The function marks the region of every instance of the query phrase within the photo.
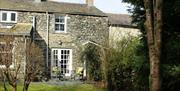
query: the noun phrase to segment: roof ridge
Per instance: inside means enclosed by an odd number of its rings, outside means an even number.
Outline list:
[[[61,1],[62,2],[54,1],[43,1],[45,2],[49,2],[58,3],[67,4],[80,5],[86,5],[88,4],[78,3],[67,2],[63,2]]]
[[[107,13],[105,14],[117,15],[123,15],[130,16],[132,15],[120,13]]]
[[[29,11],[34,12],[32,11],[39,12],[48,12],[61,13],[68,14],[66,13],[71,14],[72,12],[72,14],[89,15],[104,17],[105,16],[104,12],[103,12],[94,6],[92,7],[90,7],[86,4],[75,3],[63,2],[47,1],[45,1],[38,3],[31,0],[0,0],[0,9],[5,10],[22,11]],[[81,13],[78,13],[79,12]]]

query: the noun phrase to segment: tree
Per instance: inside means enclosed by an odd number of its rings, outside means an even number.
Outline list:
[[[144,0],[145,12],[146,10],[146,16],[145,29],[147,33],[147,39],[149,50],[150,69],[150,87],[151,91],[160,91],[160,74],[159,70],[161,57],[161,40],[162,42],[161,38],[162,26],[162,0]]]
[[[108,51],[106,56],[108,57],[107,64],[106,68],[107,68],[108,87],[110,91],[120,91],[118,90],[127,91],[143,91],[147,90],[143,88],[142,84],[139,86],[138,87],[139,81],[140,80],[138,77],[139,73],[139,69],[142,67],[140,63],[144,63],[141,61],[144,61],[142,55],[138,55],[137,53],[139,49],[139,46],[141,46],[140,38],[139,37],[135,37],[127,34],[127,36],[121,37],[123,39],[112,41],[110,40],[112,45],[106,50]],[[145,81],[142,82],[145,83]]]
[[[162,60],[161,64],[162,68],[161,67],[162,85],[162,91],[178,91],[180,90],[179,86],[180,82],[179,76],[180,78],[180,72],[177,70],[180,69],[180,60],[179,62],[180,56],[180,37],[179,39],[180,34],[179,29],[180,31],[180,25],[179,27],[180,19],[180,1],[178,0],[164,0],[163,9],[163,28],[162,45]]]
[[[146,36],[144,37],[147,37],[147,42],[149,51],[150,69],[150,89],[153,91],[159,91],[160,89],[160,78],[159,80],[160,74],[159,69],[161,57],[161,41],[162,24],[163,24],[162,19],[162,8],[163,4],[162,0],[124,0],[122,1],[130,3],[135,6],[134,7],[133,10],[131,10],[133,14],[133,22],[135,22],[141,26],[143,26],[143,23],[145,23],[145,25],[144,27],[140,27],[143,32]],[[137,16],[140,15],[142,16]],[[144,30],[146,31],[143,31]]]
[[[180,54],[179,49],[180,51],[180,40],[179,36],[180,34],[179,29],[180,31],[180,26],[178,25],[180,21],[179,22],[180,16],[180,1],[178,0],[164,0],[162,5],[163,7],[162,15],[163,21],[162,41],[161,56],[161,65],[160,70],[162,82],[161,90],[164,91],[178,91],[180,90],[179,87],[180,79],[176,79],[180,77],[179,71],[174,69],[180,68],[180,64],[179,60]],[[129,3],[134,6],[133,7],[132,9],[129,9],[132,14],[133,22],[137,24],[143,33],[144,35],[144,43],[145,47],[145,51],[143,52],[146,52],[146,43],[147,39],[146,36],[146,32],[143,27],[144,27],[143,23],[145,22],[145,14],[144,1],[142,0],[123,0],[124,2]]]
[[[19,42],[15,40],[14,36],[1,36],[0,39],[1,39],[0,50],[0,65],[1,76],[5,79],[6,78],[10,86],[11,85],[13,87],[13,91],[17,91],[17,83],[19,79],[20,75],[20,71],[21,71],[22,64],[21,64],[23,60],[22,60],[20,56],[16,55],[16,60],[13,60],[13,55],[15,58],[15,46],[18,46],[19,48]],[[26,55],[24,55],[26,58],[25,72],[24,77],[24,84],[23,91],[27,91],[30,83],[40,72],[41,71],[43,71],[44,63],[44,59],[42,50],[37,46],[34,42],[28,41],[25,48],[24,47],[24,51],[18,51],[21,56],[24,54]],[[4,86],[5,91],[7,91],[5,81],[4,79]]]
[[[43,70],[44,64],[44,59],[42,50],[38,47],[38,45],[33,42],[29,42],[28,44],[27,42],[26,53],[26,60],[25,71],[24,80],[24,84],[23,91],[28,91],[28,88],[30,84],[34,79],[36,77],[38,76],[36,75],[42,75],[38,73],[41,73],[44,69]]]
[[[102,74],[103,76],[102,71],[102,63],[100,59],[100,49],[102,48],[93,44],[89,43],[90,44],[87,44],[83,52],[82,53],[81,58],[82,60],[86,60],[87,76],[87,80],[90,81],[101,81],[102,79]]]
[[[0,64],[4,66],[1,66],[1,69],[3,73],[2,73],[7,80],[9,84],[13,87],[13,91],[17,91],[17,87],[18,75],[20,72],[21,63],[20,61],[22,60],[16,60],[16,63],[12,58],[13,50],[13,46],[17,44],[14,43],[14,36],[1,36],[1,42],[2,43],[0,46],[1,55],[0,58]],[[5,85],[4,88],[6,89]]]

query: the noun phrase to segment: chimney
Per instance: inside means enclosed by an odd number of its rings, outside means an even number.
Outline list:
[[[89,6],[94,6],[94,0],[86,0],[86,4]]]
[[[33,0],[38,3],[39,3],[47,0]]]

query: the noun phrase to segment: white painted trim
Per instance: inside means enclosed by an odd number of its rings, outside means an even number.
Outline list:
[[[72,51],[73,53],[72,49],[68,49],[70,50],[70,56],[69,69],[69,76],[73,75],[72,74],[72,70],[74,69],[72,69],[73,63],[73,58],[72,60],[73,56],[73,55]]]
[[[9,23],[17,23],[17,19],[18,13],[14,11],[0,11],[0,22]],[[7,21],[3,21],[2,18],[2,13],[7,13]],[[15,13],[16,17],[15,16],[15,21],[11,21],[11,13]]]
[[[61,16],[57,16],[58,17],[64,17],[64,31],[59,31],[55,30],[55,27],[56,21],[53,23],[55,23],[54,26],[54,32],[57,33],[67,33],[67,19],[69,19],[68,15],[63,16],[59,15]],[[55,20],[56,18],[56,17],[55,15]]]
[[[87,41],[81,44],[83,45],[83,46],[89,43],[93,44],[102,48],[107,49],[109,48],[104,47],[101,45],[91,41]]]
[[[67,48],[52,48],[51,53],[51,57],[52,55],[51,60],[51,77],[54,76],[52,72],[52,67],[54,66],[54,62],[53,55],[54,57],[53,52],[54,50],[58,50],[58,59],[60,59],[61,54],[61,50],[69,50],[70,54],[69,53],[70,56],[69,62],[69,66],[68,70],[69,68],[69,73],[66,73],[65,76],[69,76],[68,77],[72,75],[72,62],[73,64],[72,55],[73,57],[72,53],[72,49],[67,49],[69,48],[65,49]],[[61,65],[59,63],[58,61],[58,65]]]

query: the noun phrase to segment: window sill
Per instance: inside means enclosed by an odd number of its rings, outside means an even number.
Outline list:
[[[6,68],[6,66],[4,65],[0,65],[0,68]],[[14,67],[14,65],[10,65],[10,68],[13,69]]]
[[[58,33],[67,34],[67,32],[65,31],[55,31],[52,33]]]
[[[0,23],[4,23],[15,24],[17,23],[17,21],[13,22],[9,21],[0,21]]]

